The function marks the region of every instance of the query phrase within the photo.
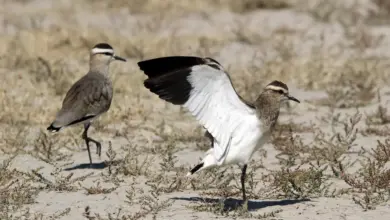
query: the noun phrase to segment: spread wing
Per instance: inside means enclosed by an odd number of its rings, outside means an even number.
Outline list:
[[[112,98],[112,86],[110,81],[102,76],[98,74],[91,74],[89,73],[76,82],[67,93],[64,99],[61,110],[59,111],[55,120],[52,125],[57,128],[58,128],[75,124],[85,121],[94,117],[108,110],[110,106]]]
[[[138,63],[140,68],[149,78],[145,80],[144,85],[152,92],[158,95],[162,99],[177,105],[182,105],[187,108],[215,139],[216,143],[214,146],[214,155],[217,161],[222,163],[229,149],[233,134],[247,118],[255,116],[255,109],[249,104],[244,101],[236,92],[229,77],[218,62],[210,58],[188,57],[163,57],[150,60],[142,61]]]

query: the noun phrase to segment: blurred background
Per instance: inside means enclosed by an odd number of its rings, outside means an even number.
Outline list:
[[[121,109],[125,113],[120,117],[127,117],[129,111],[135,111],[124,106],[128,100],[150,96],[141,89],[143,76],[137,69],[136,62],[143,59],[171,55],[186,55],[211,56],[223,64],[232,76],[235,84],[245,97],[253,99],[264,84],[273,79],[279,79],[303,88],[312,89],[327,89],[335,83],[348,84],[353,83],[365,88],[372,85],[371,78],[383,83],[387,79],[385,70],[390,52],[387,48],[390,31],[388,24],[389,19],[390,3],[385,0],[264,0],[179,0],[112,0],[1,0],[0,19],[0,56],[2,100],[0,122],[48,124],[48,116],[52,117],[70,85],[88,70],[88,50],[98,42],[107,42],[113,46],[117,54],[128,58],[130,62],[123,65],[113,64],[112,69],[112,78],[115,82],[116,98],[118,106],[112,109]],[[351,78],[346,75],[359,76]],[[247,91],[252,88],[253,94]]]
[[[390,1],[386,0],[0,0],[0,157],[8,158],[12,156],[29,155],[28,159],[23,158],[17,167],[28,173],[34,168],[45,167],[47,176],[68,161],[79,163],[88,162],[84,144],[80,138],[82,127],[62,131],[59,135],[49,135],[45,129],[54,118],[68,89],[75,82],[88,71],[89,51],[95,44],[105,42],[113,46],[117,55],[128,59],[127,63],[113,63],[110,68],[111,78],[114,84],[114,97],[111,109],[92,126],[90,135],[104,141],[103,156],[107,150],[109,140],[115,151],[124,146],[123,139],[131,140],[132,151],[127,154],[138,158],[147,148],[150,155],[160,151],[153,146],[157,136],[176,146],[175,152],[192,146],[201,152],[209,147],[203,138],[201,128],[193,118],[182,109],[164,102],[143,87],[144,76],[136,65],[137,61],[161,56],[178,55],[209,56],[220,62],[230,74],[234,85],[245,99],[254,100],[266,84],[273,80],[281,80],[288,85],[292,94],[303,102],[298,106],[293,106],[293,118],[300,122],[310,119],[318,128],[335,122],[334,112],[352,112],[359,108],[367,108],[379,103],[387,103],[386,95],[389,91]],[[2,186],[7,186],[10,180],[24,178],[34,184],[39,181],[25,174],[8,173],[0,182]],[[386,118],[379,109],[381,126],[389,122]],[[133,162],[129,160],[119,167],[133,167]],[[18,198],[9,191],[3,198]],[[326,120],[318,119],[319,112],[327,116]],[[22,185],[17,192],[22,192],[30,187]],[[27,204],[34,200],[22,200],[19,205]],[[198,156],[193,156],[189,164],[194,164]],[[371,138],[369,143],[376,144],[376,138]],[[130,169],[120,171],[129,175]],[[142,151],[136,151],[139,143]],[[382,99],[378,99],[378,94],[382,94]],[[140,171],[133,176],[141,175]],[[84,189],[76,186],[79,191]]]

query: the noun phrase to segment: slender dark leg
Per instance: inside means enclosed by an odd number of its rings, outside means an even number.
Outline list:
[[[214,140],[214,139],[212,135],[207,131],[206,131],[204,135],[204,136],[210,140],[211,142],[212,144]]]
[[[85,125],[84,123],[84,131],[82,135],[82,137],[85,141],[86,143],[89,156],[90,163],[92,166],[92,160],[90,150],[89,142],[94,142],[97,148],[97,153],[99,156],[100,158],[101,154],[101,143],[89,137],[88,136],[88,130],[90,126],[90,123],[86,123]]]
[[[246,164],[242,167],[241,182],[242,187],[243,199],[244,204],[247,201],[245,187],[245,182],[246,172],[247,166]]]

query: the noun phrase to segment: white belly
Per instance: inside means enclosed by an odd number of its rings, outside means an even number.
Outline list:
[[[254,152],[258,150],[261,147],[268,141],[269,137],[269,132],[261,129],[263,127],[257,122],[259,121],[255,121],[248,125],[237,130],[238,131],[234,134],[234,138],[232,139],[230,148],[225,160],[223,164],[227,165],[230,164],[241,164],[239,165],[247,164],[250,160]]]

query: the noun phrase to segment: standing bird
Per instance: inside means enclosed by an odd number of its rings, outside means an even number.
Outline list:
[[[92,48],[90,52],[89,72],[76,82],[67,93],[64,100],[63,99],[62,107],[57,114],[55,119],[47,129],[52,132],[57,132],[65,127],[82,123],[84,126],[84,130],[82,137],[86,142],[90,163],[92,166],[92,160],[90,150],[89,142],[95,143],[99,157],[101,156],[101,143],[89,137],[87,133],[92,121],[100,115],[108,111],[110,107],[113,95],[113,89],[112,82],[109,77],[109,64],[116,59],[125,62],[127,61],[125,59],[115,55],[112,47],[106,43],[99,43]]]
[[[299,100],[289,95],[288,88],[285,84],[279,81],[273,81],[266,86],[254,103],[247,102],[236,93],[229,76],[224,70],[220,63],[211,58],[206,58],[183,56],[174,56],[170,57],[164,57],[138,62],[138,67],[149,77],[144,82],[144,86],[164,100],[174,104],[185,106],[207,131],[206,135],[212,142],[212,148],[207,151],[202,161],[191,170],[187,175],[191,175],[198,171],[208,168],[232,164],[238,164],[242,169],[241,180],[243,200],[246,203],[245,180],[247,165],[254,152],[265,144],[269,139],[278,117],[281,103],[288,100],[299,102]]]

